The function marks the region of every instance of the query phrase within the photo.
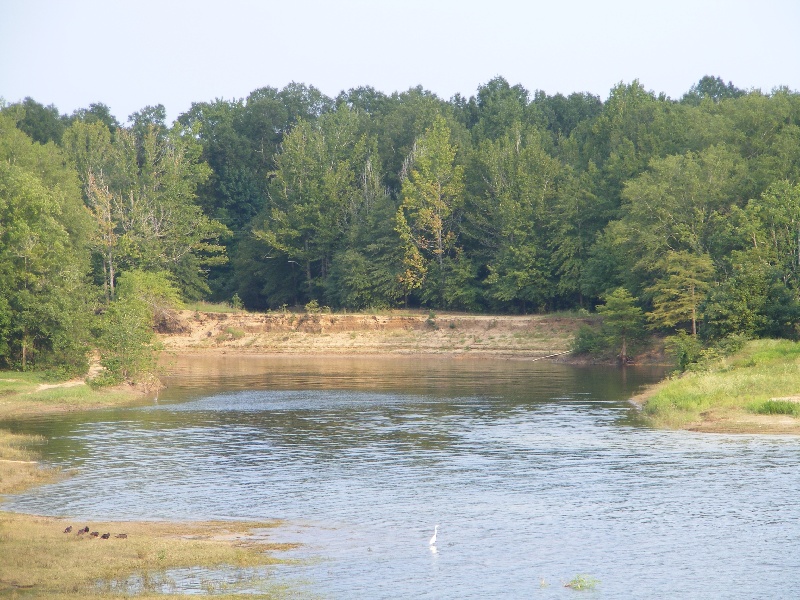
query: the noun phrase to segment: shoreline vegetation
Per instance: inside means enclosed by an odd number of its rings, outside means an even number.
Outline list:
[[[445,359],[475,357],[526,360],[548,359],[581,364],[582,359],[568,353],[577,330],[593,318],[582,315],[493,316],[397,311],[367,314],[221,312],[206,308],[175,312],[166,324],[162,323],[159,339],[165,357],[179,353],[229,354],[244,353],[311,355],[438,355]],[[270,543],[261,532],[277,523],[92,523],[92,530],[124,531],[128,537],[100,540],[64,532],[65,527],[85,525],[70,520],[0,511],[0,536],[3,559],[0,565],[0,592],[15,597],[62,597],[103,598],[119,594],[138,575],[137,597],[163,596],[154,586],[164,581],[150,576],[172,568],[216,569],[226,565],[238,569],[284,562],[276,553],[292,545]],[[800,345],[789,341],[759,340],[746,343],[739,352],[707,362],[701,368],[668,378],[632,399],[648,420],[657,427],[705,432],[800,434]],[[147,388],[128,385],[97,389],[80,380],[54,383],[38,373],[0,372],[0,419],[23,419],[46,413],[80,411],[112,406],[136,405],[153,392]],[[46,440],[0,429],[0,494],[12,493],[69,475],[40,467],[35,447]],[[269,597],[287,594],[266,580],[261,583]],[[643,362],[664,362],[663,352],[652,352]]]
[[[679,375],[674,375],[652,386],[631,400],[655,427],[712,433],[800,434],[800,343],[784,340],[761,339],[746,342],[741,349],[727,356],[718,357]]]

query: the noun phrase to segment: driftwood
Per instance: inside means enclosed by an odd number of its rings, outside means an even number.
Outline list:
[[[531,359],[532,362],[540,360],[554,357],[570,353],[572,351],[570,350],[566,351],[565,351],[557,353]]]

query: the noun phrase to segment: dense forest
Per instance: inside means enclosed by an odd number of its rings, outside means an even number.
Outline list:
[[[789,89],[743,90],[709,75],[677,100],[650,92],[637,81],[612,88],[605,103],[590,93],[546,95],[495,77],[469,98],[458,95],[446,101],[420,87],[389,95],[365,86],[331,97],[303,84],[254,90],[246,99],[199,102],[169,125],[163,105],[145,107],[122,124],[103,103],[65,115],[30,98],[0,109],[0,355],[10,366],[82,368],[92,344],[99,344],[119,372],[137,371],[121,346],[135,338],[137,321],[182,298],[240,302],[250,310],[312,305],[343,309],[405,307],[507,313],[581,309],[618,305],[617,317],[632,309],[655,330],[718,340],[730,335],[794,337],[800,314],[800,94]]]

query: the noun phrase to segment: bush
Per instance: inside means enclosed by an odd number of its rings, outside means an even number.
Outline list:
[[[692,364],[696,362],[700,357],[703,349],[702,344],[695,336],[690,335],[685,331],[681,331],[676,335],[668,338],[665,344],[667,351],[671,353],[675,359],[677,368],[681,371],[685,371]]]
[[[578,354],[590,354],[594,355],[605,354],[611,354],[610,346],[606,337],[598,329],[586,325],[582,325],[577,332],[572,342],[571,351]]]

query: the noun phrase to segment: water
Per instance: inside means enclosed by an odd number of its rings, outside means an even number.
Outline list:
[[[78,470],[75,477],[11,498],[10,509],[87,519],[286,519],[286,525],[270,535],[272,540],[302,542],[302,548],[287,555],[305,560],[270,572],[270,577],[297,585],[303,594],[331,598],[564,598],[576,593],[562,584],[581,573],[599,581],[592,598],[793,598],[800,584],[799,439],[786,436],[716,435],[657,431],[644,426],[626,400],[643,384],[662,375],[656,370],[581,368],[537,362],[475,360],[232,358],[179,360],[159,402],[136,408],[11,423],[15,429],[46,434],[51,441],[41,449],[49,462]],[[436,553],[427,546],[435,524],[440,524]]]

